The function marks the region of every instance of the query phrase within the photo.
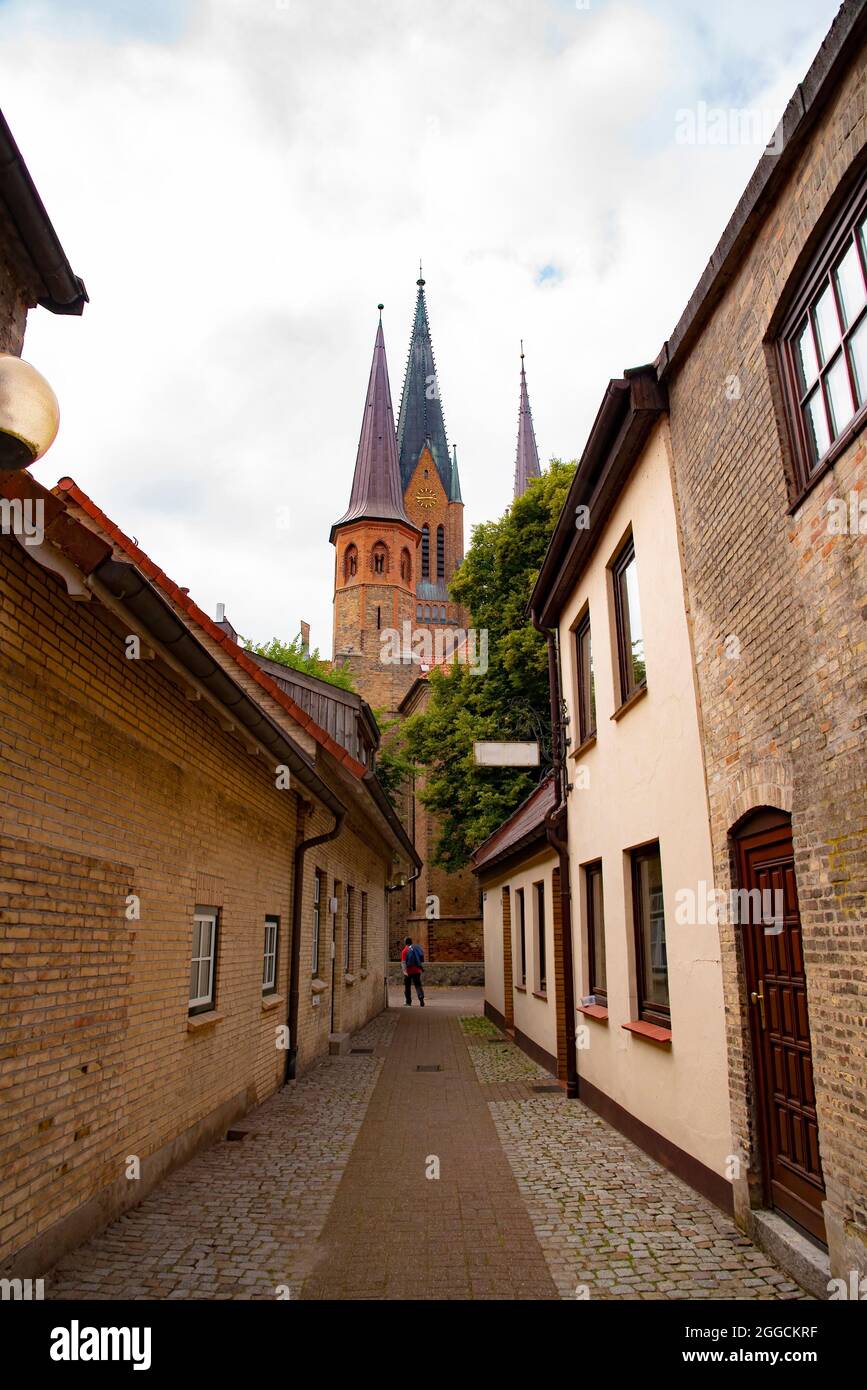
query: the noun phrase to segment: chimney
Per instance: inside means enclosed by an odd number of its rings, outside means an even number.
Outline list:
[[[309,654],[310,646],[310,624],[302,620],[300,625],[301,633],[301,648],[304,655]]]
[[[216,613],[216,625],[234,641],[238,642],[238,633],[226,617],[225,612],[226,604],[221,602],[217,604]]]

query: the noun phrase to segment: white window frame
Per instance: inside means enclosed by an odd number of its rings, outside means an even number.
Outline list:
[[[197,984],[201,978],[201,963],[205,961],[209,963],[206,992],[189,998],[189,1012],[204,1012],[214,1008],[214,991],[219,910],[202,908],[195,911],[194,920],[190,970],[194,963],[197,967]],[[202,954],[201,949],[202,928],[206,923],[210,929],[208,954]],[[198,955],[196,942],[197,928],[199,937],[198,948]]]
[[[279,929],[280,918],[275,915],[266,915],[264,925],[263,969],[262,988],[262,994],[276,993],[277,981],[277,960]]]

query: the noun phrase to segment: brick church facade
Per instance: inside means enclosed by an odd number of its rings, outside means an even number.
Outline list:
[[[381,319],[378,325],[349,505],[330,531],[335,553],[333,659],[348,666],[360,692],[385,723],[418,712],[429,700],[428,671],[459,643],[470,622],[468,613],[450,598],[448,586],[464,555],[463,509],[456,450],[448,447],[423,281],[420,275],[400,410],[395,422]],[[423,942],[430,962],[481,962],[483,954],[479,892],[469,869],[450,874],[431,865],[437,825],[420,798],[421,778],[404,790],[399,809],[405,826],[424,862],[420,876],[390,898],[391,958],[406,933]]]

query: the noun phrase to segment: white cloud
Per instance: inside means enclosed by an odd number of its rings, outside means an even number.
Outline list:
[[[383,300],[394,404],[398,405],[419,259],[422,255],[447,425],[459,448],[467,524],[499,514],[510,498],[517,416],[518,340],[523,336],[540,453],[578,454],[608,377],[653,356],[671,331],[761,151],[757,148],[683,147],[674,141],[676,111],[700,101],[781,111],[836,11],[836,0],[777,0],[712,7],[694,0],[573,5],[564,0],[382,0],[370,6],[343,0],[245,0],[113,6],[81,1],[74,6],[10,4],[0,12],[6,114],[75,269],[85,277],[92,299],[81,321],[32,314],[25,353],[49,376],[62,402],[62,435],[35,473],[47,484],[68,472],[208,610],[223,599],[236,626],[253,636],[292,635],[305,616],[324,652],[330,651],[333,557],[327,531],[348,498],[379,301]],[[276,525],[281,506],[289,507],[290,529]]]

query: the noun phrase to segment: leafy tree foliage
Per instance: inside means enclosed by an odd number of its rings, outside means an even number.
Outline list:
[[[433,859],[444,868],[455,869],[466,864],[473,850],[506,818],[533,788],[550,762],[550,717],[546,641],[525,616],[526,606],[577,465],[553,459],[549,468],[499,520],[476,525],[465,559],[449,585],[453,599],[468,607],[473,628],[488,632],[488,669],[483,675],[457,663],[448,674],[434,670],[430,676],[431,694],[427,709],[407,721],[403,731],[408,758],[420,767],[425,783],[420,797],[439,819],[440,833]],[[473,762],[473,741],[527,740],[539,739],[543,763],[542,769],[479,768]]]
[[[355,685],[349,668],[345,665],[335,666],[321,658],[318,648],[311,652],[304,649],[300,635],[288,643],[276,637],[272,638],[270,642],[256,644],[249,640],[244,641],[245,649],[270,660],[320,679],[346,690],[355,691]]]

